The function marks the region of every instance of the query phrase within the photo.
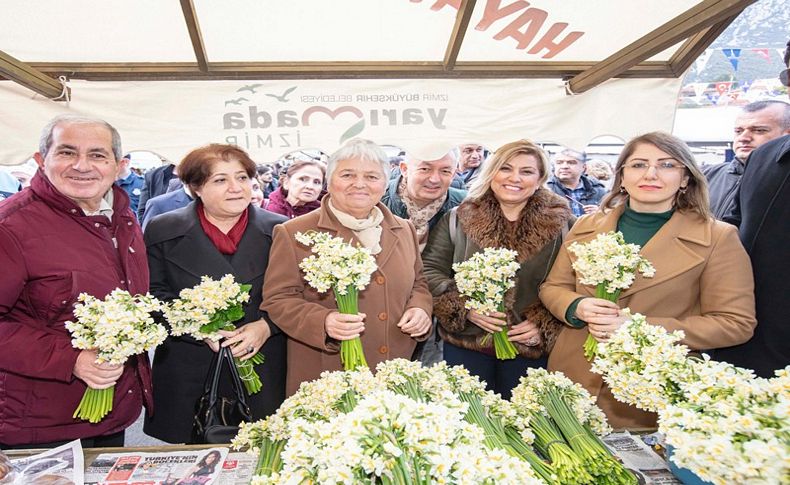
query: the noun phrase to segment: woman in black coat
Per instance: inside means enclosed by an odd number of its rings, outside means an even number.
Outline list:
[[[213,144],[195,150],[188,154],[179,166],[179,175],[197,199],[186,207],[162,215],[151,221],[144,232],[150,270],[150,293],[167,302],[178,297],[180,290],[198,285],[203,275],[218,279],[227,274],[233,274],[238,284],[251,284],[250,301],[244,306],[245,316],[235,323],[237,330],[222,333],[225,338],[219,343],[230,346],[235,357],[247,360],[260,351],[266,360],[254,368],[264,384],[261,391],[247,398],[254,419],[261,419],[273,413],[284,400],[286,355],[284,334],[259,309],[262,299],[262,287],[272,240],[273,226],[287,219],[250,205],[251,181],[255,175],[255,164],[244,151],[234,146]],[[144,432],[169,443],[186,443],[190,441],[195,406],[203,392],[205,380],[218,344],[196,340],[190,336],[169,337],[155,352],[153,370],[154,414],[145,418]]]

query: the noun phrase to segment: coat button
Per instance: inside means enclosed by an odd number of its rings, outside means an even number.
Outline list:
[[[63,305],[67,304],[67,300],[62,300],[61,303]]]
[[[386,280],[384,276],[383,276],[380,275],[375,278],[375,282],[380,285],[382,285],[384,284]]]
[[[387,346],[382,346],[378,349],[380,354],[387,354],[389,349],[388,348]]]
[[[132,391],[134,390],[130,389],[128,390],[128,394],[132,394],[134,392]]]
[[[131,226],[133,224],[130,220],[129,222],[128,220],[127,225]]]
[[[120,280],[120,284],[125,284],[125,280]]]
[[[94,224],[97,228],[101,227],[101,224],[100,223],[96,223]]]
[[[77,210],[76,209],[72,209],[69,211],[73,214],[76,214],[77,212]]]
[[[378,316],[379,320],[383,321],[387,320],[387,314],[386,312],[382,312],[378,314]]]

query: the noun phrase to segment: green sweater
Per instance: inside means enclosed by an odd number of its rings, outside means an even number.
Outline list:
[[[658,213],[645,213],[637,212],[627,206],[618,221],[617,230],[621,232],[626,243],[636,244],[642,247],[655,235],[672,216],[674,209],[666,212]],[[574,326],[579,328],[583,327],[587,323],[575,317],[576,310],[579,303],[584,297],[580,297],[573,301],[567,310],[565,316],[567,321]]]

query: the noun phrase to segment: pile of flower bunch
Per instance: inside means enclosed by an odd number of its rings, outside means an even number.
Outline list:
[[[162,310],[162,303],[150,295],[131,295],[125,290],[115,289],[103,301],[85,293],[80,294],[74,310],[75,322],[69,321],[64,324],[72,336],[72,346],[77,349],[97,350],[96,363],[124,364],[130,356],[147,352],[162,343],[168,334],[163,325],[154,322],[151,313]],[[114,391],[114,386],[103,390],[88,388],[74,413],[75,417],[94,423],[98,422],[112,410]]]
[[[486,390],[484,384],[461,366],[451,367],[443,363],[424,368],[418,363],[399,359],[378,364],[376,376],[366,369],[341,372],[325,372],[318,380],[306,383],[270,417],[256,423],[243,423],[234,443],[235,448],[246,448],[259,457],[254,483],[266,484],[281,483],[413,483],[482,484],[579,483],[575,476],[563,482],[553,464],[533,450],[532,414]],[[585,418],[581,427],[603,433],[610,431],[601,413],[592,404],[588,394],[568,405]],[[562,388],[556,388],[563,396],[571,394]],[[622,481],[601,483],[633,483]]]
[[[655,270],[651,263],[640,254],[641,246],[633,244],[626,243],[620,231],[599,234],[592,240],[586,243],[573,242],[567,249],[578,258],[571,264],[582,285],[594,286],[596,297],[616,303],[621,292],[632,285],[638,271],[644,278],[652,278],[655,274]],[[597,350],[597,341],[589,334],[584,345],[585,357],[591,361],[595,357]]]
[[[475,253],[472,257],[465,261],[453,264],[454,277],[459,293],[465,297],[464,305],[466,309],[473,309],[484,314],[496,312],[505,312],[504,296],[507,291],[515,286],[515,276],[520,266],[516,260],[517,252],[503,248],[486,248],[481,252]],[[517,354],[515,346],[508,340],[506,327],[493,335],[496,358],[503,360],[514,359]]]
[[[203,276],[200,283],[194,287],[181,290],[179,297],[164,308],[164,315],[170,327],[170,334],[174,336],[189,335],[198,340],[208,339],[215,342],[223,339],[218,330],[235,330],[234,322],[244,317],[243,304],[248,302],[251,285],[237,284],[233,275],[229,274],[216,281],[208,276]],[[246,390],[250,395],[259,392],[262,387],[262,383],[253,366],[264,362],[263,354],[256,353],[251,359],[243,360],[234,357],[234,361]]]
[[[550,459],[552,469],[559,483],[592,484],[637,484],[636,477],[622,466],[611,454],[599,437],[611,432],[604,414],[595,404],[595,399],[581,386],[572,382],[560,373],[550,373],[543,369],[529,369],[527,376],[521,378],[520,383],[513,391],[511,402],[519,414],[529,416],[529,425],[535,436],[534,446],[539,452]]]
[[[634,314],[631,321],[622,326],[601,349],[593,367],[594,372],[601,373],[617,399],[646,410],[658,412],[659,431],[665,434],[667,444],[673,447],[672,460],[679,466],[689,469],[702,479],[717,484],[744,483],[790,483],[790,367],[777,372],[777,376],[770,379],[756,378],[752,371],[710,360],[706,354],[701,358],[688,357],[688,347],[677,343],[684,337],[682,332],[668,332],[661,327],[650,325],[642,315]]]
[[[358,314],[358,293],[369,285],[371,275],[377,268],[376,260],[367,248],[353,246],[340,238],[324,232],[309,231],[305,233],[298,232],[294,238],[300,243],[310,247],[313,254],[303,259],[298,265],[304,274],[305,281],[321,294],[332,289],[340,314]],[[353,339],[341,341],[340,357],[345,369],[352,370],[358,367],[368,367],[360,338]]]

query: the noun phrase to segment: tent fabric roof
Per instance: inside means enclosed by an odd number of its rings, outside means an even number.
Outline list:
[[[35,2],[0,0],[0,73],[52,98],[59,94],[42,86],[61,74],[71,79],[116,80],[149,79],[237,79],[370,77],[500,77],[511,78],[538,77],[569,78],[573,92],[583,92],[612,77],[678,77],[698,55],[752,0],[609,0],[605,2],[526,0],[303,0],[287,2],[256,0],[172,0],[39,0]]]
[[[11,116],[0,117],[0,164],[17,164],[32,153],[40,129],[51,116],[64,112],[101,117],[119,127],[128,149],[153,149],[176,161],[191,147],[210,142],[237,142],[263,161],[281,156],[293,144],[330,151],[351,134],[429,154],[439,153],[452,143],[475,140],[492,147],[522,137],[580,147],[596,135],[609,134],[626,138],[651,129],[671,130],[680,76],[716,37],[752,0],[609,0],[605,2],[532,0],[302,0],[286,2],[270,0],[135,0],[0,0],[0,80],[0,102]]]

